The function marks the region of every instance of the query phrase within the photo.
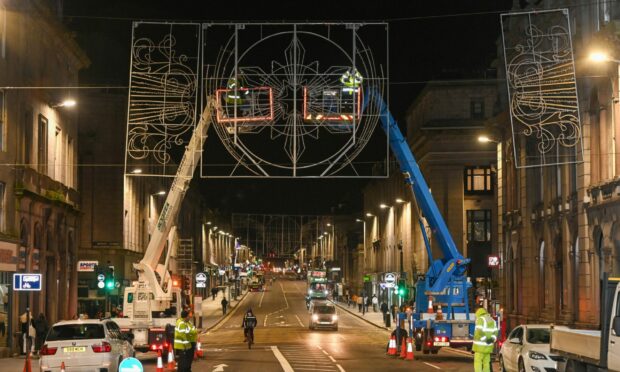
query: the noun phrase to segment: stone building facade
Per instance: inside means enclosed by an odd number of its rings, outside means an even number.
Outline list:
[[[497,217],[499,222],[498,241],[502,257],[502,280],[504,312],[511,328],[520,323],[546,323],[567,324],[582,327],[594,327],[598,325],[600,277],[603,272],[618,276],[620,268],[616,261],[620,251],[620,234],[617,223],[618,201],[617,177],[620,173],[619,143],[615,134],[620,128],[620,112],[618,108],[618,61],[596,65],[586,57],[596,47],[604,49],[617,60],[620,56],[620,6],[614,2],[598,3],[577,0],[569,9],[573,40],[583,143],[583,162],[525,169],[515,167],[515,153],[507,111],[493,119],[492,126],[496,136],[503,138],[498,147],[498,195]],[[551,9],[567,7],[565,1],[542,1],[536,9]],[[515,1],[513,11],[534,10]],[[501,83],[502,98],[506,100],[505,84]],[[500,64],[504,64],[500,50]]]
[[[77,163],[78,136],[77,131],[77,107],[65,107],[60,104],[64,99],[78,99],[75,90],[60,89],[78,85],[78,71],[91,63],[69,34],[54,11],[54,2],[39,0],[8,0],[0,2],[0,97],[0,327],[4,327],[0,341],[0,356],[19,351],[19,338],[12,335],[20,331],[18,317],[29,306],[33,315],[43,313],[50,322],[68,318],[77,310],[77,283],[76,262],[80,207],[78,190]],[[42,288],[40,292],[15,292],[11,290],[12,276],[16,272],[42,273]]]

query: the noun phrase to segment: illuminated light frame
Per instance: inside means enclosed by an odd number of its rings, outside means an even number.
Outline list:
[[[226,118],[222,116],[222,107],[218,108],[216,118],[217,122],[221,124],[232,123],[255,122],[262,121],[272,121],[274,118],[274,108],[273,91],[271,87],[258,87],[254,88],[240,88],[236,91],[253,91],[268,90],[269,94],[269,109],[270,113],[269,116],[245,117],[240,117]],[[223,99],[222,95],[232,91],[232,89],[217,89],[216,92],[217,102]]]
[[[304,86],[303,91],[303,120],[306,121],[318,120],[334,122],[349,122],[353,121],[354,117],[361,118],[361,99],[363,94],[362,87],[358,87],[359,91],[357,94],[357,108],[355,114],[344,114],[342,113],[336,116],[323,116],[320,114],[313,118],[307,116],[309,115],[307,110],[308,106],[308,88]]]

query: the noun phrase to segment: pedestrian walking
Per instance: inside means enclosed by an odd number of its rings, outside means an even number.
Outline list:
[[[484,307],[481,307],[475,312],[476,318],[474,338],[472,350],[474,351],[474,372],[490,372],[491,366],[491,354],[494,348],[494,344],[497,339],[498,331],[495,321],[488,313]]]
[[[43,313],[40,313],[38,317],[34,322],[35,334],[35,349],[38,353],[43,344],[46,336],[49,329],[48,323]]]
[[[372,304],[372,301],[370,297],[366,296],[365,299],[365,310],[367,313],[369,309]]]
[[[360,312],[362,312],[363,304],[363,297],[361,296],[357,296],[357,300],[358,310]]]
[[[223,314],[224,315],[226,315],[227,308],[228,302],[225,297],[221,300],[221,302]]]
[[[216,287],[215,287],[211,289],[212,300],[215,300],[216,297],[218,292],[218,288]]]
[[[347,304],[347,307],[351,306],[350,305],[350,300],[351,302],[349,290],[347,288],[345,291],[345,296]]]
[[[373,294],[371,302],[372,302],[373,312],[377,312],[378,303],[378,299],[376,295],[374,294]]]
[[[174,335],[174,347],[177,360],[177,372],[191,372],[191,365],[193,360],[195,347],[197,339],[197,331],[193,324],[189,321],[190,315],[188,311],[184,310],[181,313],[181,317],[177,320]]]

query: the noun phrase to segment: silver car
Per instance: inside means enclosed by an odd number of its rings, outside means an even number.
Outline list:
[[[65,368],[73,372],[117,372],[121,359],[136,355],[129,339],[121,333],[120,329],[114,321],[109,319],[99,320],[93,319],[81,320],[61,321],[52,326],[40,351],[40,372],[59,372],[63,362]]]
[[[330,328],[334,330],[338,330],[338,317],[335,305],[325,302],[319,302],[313,301],[310,310],[310,317],[309,328],[313,330],[317,328]]]

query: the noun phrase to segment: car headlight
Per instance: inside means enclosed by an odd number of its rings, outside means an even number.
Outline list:
[[[337,315],[333,315],[332,317],[332,321],[337,321],[338,320],[338,316]]]
[[[319,318],[317,314],[313,314],[312,316],[312,320],[314,321],[318,321]]]
[[[312,294],[314,292],[311,290],[312,289],[308,290],[308,294]]]
[[[328,295],[328,291],[326,289],[324,292],[325,295]]]
[[[529,354],[529,358],[536,360],[546,360],[547,358],[545,355],[535,351],[530,351]]]

